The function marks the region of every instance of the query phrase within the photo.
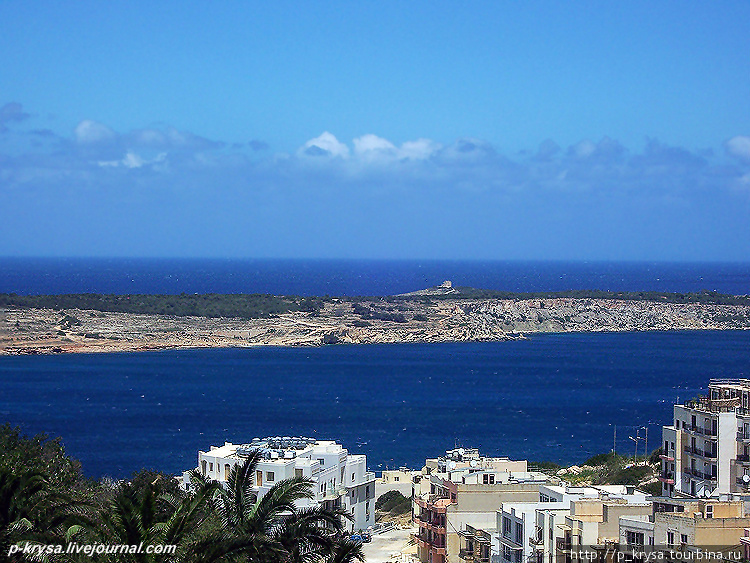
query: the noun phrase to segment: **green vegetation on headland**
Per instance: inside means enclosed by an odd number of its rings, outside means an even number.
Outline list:
[[[750,305],[750,295],[736,296],[707,290],[687,293],[647,291],[615,291],[593,290],[575,290],[551,292],[513,292],[479,289],[467,287],[454,287],[455,292],[439,294],[398,296],[397,298],[406,300],[415,299],[423,300],[438,299],[482,299],[515,300],[566,298],[573,299],[592,299],[634,301],[647,301],[680,304],[696,303],[701,304],[724,305]]]
[[[0,294],[0,307],[32,308],[61,310],[76,309],[127,313],[184,316],[255,318],[267,318],[290,312],[303,312],[318,315],[326,303],[335,299],[330,296],[315,297],[277,296],[262,294],[233,294],[123,295],[101,294],[21,295],[12,294]],[[384,312],[361,303],[366,301],[413,302],[428,304],[436,300],[460,299],[469,300],[518,300],[563,298],[578,299],[603,299],[629,301],[645,301],[676,304],[737,305],[750,305],[750,296],[736,296],[707,291],[692,293],[646,292],[615,292],[595,290],[521,293],[458,287],[452,293],[377,297],[337,297],[337,301],[353,303],[354,310],[363,320],[376,319],[402,323],[408,321],[400,311]],[[427,320],[421,314],[413,320]]]
[[[283,297],[261,294],[193,294],[165,295],[120,295],[84,293],[86,294],[32,295],[0,294],[0,307],[13,307],[63,310],[68,309],[80,309],[107,312],[213,317],[264,318],[295,311],[317,313],[324,306],[321,298]]]
[[[530,462],[528,467],[550,474],[555,474],[564,480],[574,485],[604,485],[609,484],[632,485],[652,495],[661,496],[661,484],[656,477],[660,471],[661,463],[659,455],[663,452],[660,447],[647,457],[639,456],[634,460],[632,456],[624,456],[610,452],[606,454],[598,454],[588,459],[579,466],[573,466],[565,468],[553,462]]]
[[[19,429],[0,425],[0,561],[163,562],[289,563],[299,561],[310,563],[345,563],[364,559],[361,545],[349,539],[343,532],[343,522],[350,516],[341,509],[328,510],[319,507],[295,508],[294,501],[313,498],[312,481],[301,476],[281,481],[259,500],[251,487],[260,455],[251,455],[244,464],[232,470],[227,489],[195,472],[192,476],[193,491],[188,493],[181,490],[172,476],[144,469],[127,482],[91,481],[82,476],[79,464],[66,456],[59,442],[42,435],[32,438],[21,436]],[[72,543],[75,547],[92,546],[176,546],[176,553],[82,552],[64,553]],[[62,553],[44,551],[51,548]]]

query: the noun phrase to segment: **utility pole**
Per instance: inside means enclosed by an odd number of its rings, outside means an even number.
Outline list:
[[[613,446],[613,453],[616,457],[616,424],[614,427]]]

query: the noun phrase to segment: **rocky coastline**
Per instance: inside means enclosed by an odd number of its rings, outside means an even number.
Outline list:
[[[458,298],[431,301],[378,299],[351,301],[332,299],[317,313],[297,311],[259,319],[188,317],[107,312],[76,309],[61,310],[0,307],[0,355],[112,352],[124,352],[165,349],[270,346],[317,346],[333,344],[418,343],[513,340],[537,333],[696,330],[744,330],[750,328],[750,305],[683,304],[607,299],[584,299],[562,298],[516,300],[492,299],[482,300]]]

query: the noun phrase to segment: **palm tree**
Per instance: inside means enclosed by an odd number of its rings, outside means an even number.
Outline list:
[[[254,475],[262,454],[256,450],[249,455],[243,464],[235,466],[230,473],[226,489],[218,489],[213,501],[214,508],[220,520],[222,529],[211,534],[195,547],[198,560],[210,562],[238,557],[260,563],[311,563],[324,560],[333,555],[337,542],[335,538],[343,529],[341,521],[344,512],[327,510],[316,506],[301,508],[296,507],[297,501],[314,499],[311,479],[297,476],[277,482],[263,497],[259,498],[253,486]],[[196,484],[200,487],[207,479],[197,475]]]
[[[206,481],[191,495],[180,498],[167,494],[159,494],[157,480],[140,489],[129,483],[122,484],[96,522],[86,526],[81,526],[82,535],[88,541],[111,545],[174,545],[178,547],[175,554],[123,553],[109,554],[101,560],[126,562],[136,561],[146,563],[154,561],[190,561],[193,557],[192,545],[211,517],[209,501],[220,487],[219,483]],[[165,510],[158,510],[159,503],[164,504]]]
[[[343,539],[336,543],[332,552],[326,560],[326,563],[354,563],[355,561],[364,562],[365,560],[365,556],[363,550],[363,544],[359,542],[355,542],[349,539]]]
[[[47,490],[48,484],[45,478],[37,472],[30,472],[18,474],[3,466],[0,470],[0,558],[7,557],[11,545],[23,539],[28,539],[28,533],[32,531],[33,527],[34,514],[36,510],[39,496]]]
[[[0,467],[0,561],[9,554],[10,547],[21,542],[44,545],[52,543],[59,543],[72,524],[85,521],[85,515],[78,510],[83,504],[73,500],[67,495],[55,490],[43,474],[34,470],[18,473],[7,467]]]

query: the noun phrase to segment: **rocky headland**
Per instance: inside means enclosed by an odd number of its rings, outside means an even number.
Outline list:
[[[576,298],[492,299],[464,298],[452,292],[450,287],[440,286],[431,294],[428,290],[396,298],[344,299],[329,298],[315,311],[293,311],[265,318],[237,318],[125,313],[71,308],[63,310],[6,306],[0,307],[0,355],[84,352],[106,352],[190,348],[272,346],[314,346],[334,344],[413,343],[511,340],[537,333],[697,330],[733,330],[750,328],[750,304],[677,303],[636,300]]]

